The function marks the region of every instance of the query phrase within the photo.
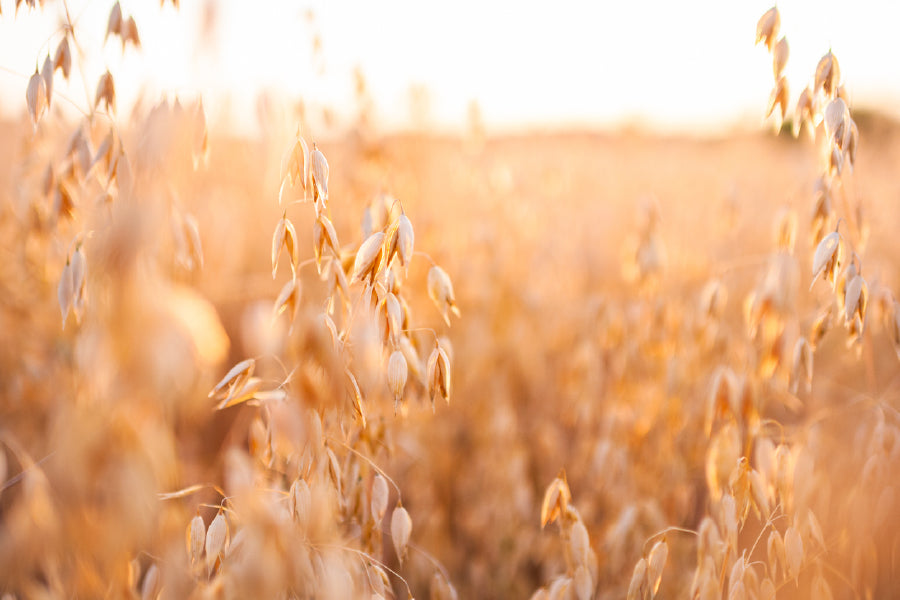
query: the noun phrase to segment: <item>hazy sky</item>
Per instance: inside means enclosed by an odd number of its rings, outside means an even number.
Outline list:
[[[225,110],[218,93],[231,95],[229,109],[245,127],[252,127],[255,94],[263,88],[331,108],[340,116],[353,112],[354,69],[361,68],[370,88],[378,121],[385,129],[409,123],[411,85],[427,88],[433,122],[444,127],[465,126],[469,102],[476,100],[488,125],[503,127],[554,125],[642,123],[667,129],[707,129],[737,122],[752,127],[760,123],[772,82],[771,63],[765,48],[753,46],[757,18],[772,5],[768,2],[707,0],[606,2],[455,1],[431,2],[410,0],[301,2],[286,0],[216,2],[183,0],[180,12],[146,0],[121,0],[124,14],[134,14],[145,46],[141,54],[129,50],[123,59],[115,41],[101,47],[110,0],[69,0],[91,82],[108,66],[115,76],[124,105],[134,98],[141,83],[155,99],[163,91],[191,98],[202,92],[209,112]],[[820,56],[832,47],[854,104],[900,106],[900,42],[895,30],[900,20],[900,2],[872,1],[798,0],[778,3],[791,52],[787,70],[793,99],[810,77]],[[15,20],[13,0],[0,0],[3,12],[0,22],[0,105],[7,114],[23,108],[25,83],[37,59],[56,46],[61,2],[48,0],[42,15],[22,9]],[[82,106],[87,102],[83,82],[59,89]],[[200,34],[209,22],[217,25],[203,39]],[[315,35],[320,39],[320,54],[313,53]]]

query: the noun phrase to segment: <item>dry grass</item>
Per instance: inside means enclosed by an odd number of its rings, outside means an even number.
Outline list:
[[[796,121],[819,133],[808,137],[732,134],[708,140],[581,132],[479,139],[361,135],[315,140],[282,123],[269,123],[263,141],[233,140],[207,130],[201,103],[166,101],[126,118],[92,111],[75,124],[57,116],[44,74],[30,80],[20,122],[0,124],[6,144],[0,151],[0,332],[0,592],[7,598],[110,597],[168,598],[541,597],[859,598],[891,595],[900,536],[896,514],[900,416],[897,237],[900,126],[848,109],[830,52],[799,99]],[[787,117],[786,48],[771,13],[760,22],[761,40],[773,53],[775,119]],[[139,47],[137,24],[113,8],[109,31]],[[110,111],[116,102],[112,74],[100,80],[94,104]]]

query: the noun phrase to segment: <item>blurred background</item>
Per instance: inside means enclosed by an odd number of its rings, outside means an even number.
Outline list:
[[[376,590],[365,554],[403,575],[388,577],[384,597],[453,598],[434,591],[450,580],[464,598],[545,598],[591,573],[586,598],[624,598],[636,568],[660,539],[669,544],[660,596],[679,597],[700,579],[722,598],[725,578],[779,586],[778,598],[888,597],[896,587],[900,546],[900,419],[899,221],[900,130],[892,120],[900,103],[900,3],[780,2],[781,29],[790,43],[788,113],[829,47],[838,58],[858,138],[836,155],[820,125],[818,139],[772,134],[765,115],[773,83],[772,57],[755,39],[757,21],[771,4],[744,2],[327,2],[121,2],[122,15],[135,17],[141,49],[104,36],[113,0],[55,0],[41,10],[0,2],[0,333],[0,597],[113,597],[276,597],[288,587],[300,597],[357,597]],[[431,407],[422,374],[410,374],[400,418],[385,380],[383,340],[337,303],[335,326],[350,332],[347,353],[324,328],[323,309],[337,293],[330,274],[351,270],[362,241],[398,216],[401,207],[414,227],[417,255],[401,278],[413,366],[428,359],[438,336],[452,363],[452,402]],[[328,217],[340,242],[326,282],[311,266],[320,215],[310,202],[279,202],[286,152],[295,148],[297,125],[330,165]],[[811,279],[816,236],[838,228],[869,288],[865,334],[846,316],[842,287]],[[66,12],[74,25],[73,73],[68,82],[55,70],[50,112],[33,126],[24,92],[36,65],[61,46]],[[233,366],[256,356],[256,377],[284,391],[286,402],[246,403],[213,412],[208,392]],[[251,550],[204,566],[185,544],[186,527],[211,528],[225,497],[239,497],[228,524]],[[389,506],[409,510],[414,548],[403,565],[370,506],[377,468],[392,479]],[[541,524],[544,494],[563,468],[572,497],[567,524]],[[429,296],[431,264],[448,273],[462,316],[446,324]],[[295,225],[298,268],[272,271],[272,237],[281,218]],[[790,529],[803,537],[802,573],[773,564],[767,543]],[[772,514],[757,497],[738,535],[735,502],[749,469],[764,481]],[[368,424],[355,417],[335,355],[357,370]],[[108,68],[115,80],[118,109],[92,112],[97,82]],[[273,315],[273,301],[286,289],[302,289],[293,327]],[[317,508],[308,519],[286,509],[302,478]],[[815,346],[815,377],[801,387],[796,347]],[[65,311],[67,275],[84,312],[80,323]],[[572,558],[574,522],[584,527],[590,552]],[[686,533],[706,526],[730,546]],[[75,287],[74,256],[88,266]],[[349,296],[359,306],[364,292],[357,282]]]
[[[74,19],[88,27],[82,36],[91,81],[108,67],[115,74],[121,103],[126,108],[142,93],[152,102],[163,92],[192,98],[202,93],[211,117],[242,133],[258,132],[257,110],[263,97],[269,110],[290,110],[302,100],[313,123],[321,119],[340,131],[352,123],[362,101],[370,103],[373,124],[388,131],[427,127],[462,131],[477,115],[492,131],[568,127],[633,127],[706,134],[734,128],[756,129],[771,81],[771,69],[764,48],[753,45],[756,21],[769,2],[722,3],[713,0],[610,2],[562,1],[549,9],[544,3],[503,0],[487,3],[465,0],[439,6],[410,0],[314,2],[184,2],[177,12],[169,3],[122,2],[124,12],[134,15],[145,51],[122,53],[115,43],[100,47],[108,7],[102,2],[71,0],[67,5]],[[892,29],[900,19],[900,4],[870,0],[856,2],[797,0],[780,3],[783,31],[788,32],[791,53],[785,75],[797,88],[808,80],[819,57],[831,48],[840,59],[854,105],[897,113],[900,99],[900,44]],[[40,44],[59,26],[53,11],[22,10],[20,17],[0,19],[0,38],[2,111],[8,115],[20,112],[24,78],[33,73],[35,57],[48,49]],[[78,103],[85,98],[78,82],[66,92]],[[12,1],[4,1],[4,15],[14,12]]]

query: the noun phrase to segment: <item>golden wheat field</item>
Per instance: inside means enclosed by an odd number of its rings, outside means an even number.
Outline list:
[[[116,113],[115,72],[84,83],[90,100],[74,118],[60,113],[53,88],[78,62],[78,30],[67,20],[33,75],[22,79],[21,116],[0,125],[0,599],[154,598],[391,599],[423,598],[648,599],[890,598],[900,586],[900,411],[900,237],[900,124],[850,104],[835,54],[825,51],[806,89],[789,98],[783,71],[788,51],[776,8],[757,23],[757,43],[772,53],[774,80],[768,111],[781,131],[725,131],[701,138],[628,129],[507,134],[377,133],[362,120],[346,133],[317,135],[304,119],[263,118],[259,136],[238,137],[210,124],[199,98],[170,95]],[[107,35],[140,49],[138,26],[115,2],[106,25]]]

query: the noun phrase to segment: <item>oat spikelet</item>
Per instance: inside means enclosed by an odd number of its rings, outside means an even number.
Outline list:
[[[781,120],[779,123],[784,120],[787,110],[789,98],[789,91],[787,79],[783,76],[778,79],[774,88],[771,93],[767,110],[766,117],[771,115],[777,105],[779,108],[779,113],[777,113]]]
[[[810,345],[806,338],[800,337],[795,344],[792,356],[790,379],[790,392],[797,395],[801,382],[806,393],[811,391],[813,368],[813,353]]]
[[[626,597],[627,600],[643,600],[647,594],[648,583],[647,579],[648,569],[647,559],[642,557],[635,566],[633,572],[629,585]]]
[[[109,14],[106,33],[104,37],[104,44],[110,35],[121,35],[122,29],[123,18],[120,3],[117,1],[113,6]]]
[[[301,289],[299,280],[293,275],[283,286],[274,304],[273,311],[273,318],[277,317],[281,314],[287,312],[289,323],[292,325],[300,303],[300,299]]]
[[[389,490],[387,480],[380,474],[376,474],[373,480],[372,486],[370,506],[370,511],[373,519],[376,523],[380,523],[384,517],[388,506],[389,496]]]
[[[335,258],[340,258],[340,247],[335,229],[330,219],[323,214],[318,216],[315,222],[313,233],[314,253],[318,271],[321,276],[322,273],[322,258],[327,250]]]
[[[383,253],[383,243],[385,234],[379,231],[371,235],[363,242],[358,251],[355,258],[351,283],[365,280],[368,276],[370,284],[373,283],[378,274]]]
[[[309,175],[313,190],[313,198],[316,204],[317,214],[322,214],[327,204],[328,198],[328,189],[329,167],[328,163],[324,155],[317,147],[315,143],[312,151],[309,157],[310,162]]]
[[[785,533],[784,540],[784,549],[788,576],[796,580],[799,576],[800,570],[804,557],[803,543],[799,531],[794,527],[788,527]]]
[[[764,42],[770,52],[780,29],[780,15],[777,7],[773,6],[762,15],[757,24],[756,35],[756,39],[755,43]]]
[[[217,561],[221,559],[225,549],[228,530],[227,523],[224,513],[220,511],[210,524],[206,534],[205,544],[207,568],[210,573],[215,569]]]
[[[565,472],[563,469],[558,476],[554,479],[548,487],[545,493],[541,508],[541,527],[543,528],[549,523],[551,523],[558,518],[560,514],[564,514],[571,499],[571,494],[566,479]]]
[[[209,393],[207,397],[212,398],[219,395],[227,389],[231,390],[239,388],[251,377],[255,366],[255,359],[251,358],[240,362],[230,369],[226,374],[214,387]]]
[[[825,279],[831,281],[833,290],[834,288],[836,275],[840,263],[841,253],[840,235],[837,231],[833,231],[824,237],[818,245],[815,251],[812,266],[812,281],[810,289],[820,275]]]
[[[36,130],[39,121],[49,106],[45,80],[36,68],[34,73],[30,79],[26,91],[26,101],[29,114],[32,120],[33,127]]]
[[[190,561],[192,567],[199,563],[203,552],[205,539],[206,528],[202,518],[198,513],[191,521],[188,527],[187,534],[187,540],[188,554]]]
[[[395,551],[400,562],[402,564],[407,557],[408,549],[408,543],[411,535],[412,527],[412,522],[410,516],[407,511],[402,505],[398,505],[393,512],[391,523],[391,535]]]
[[[819,61],[816,68],[814,82],[814,91],[822,89],[827,96],[833,97],[840,82],[840,68],[837,59],[830,49]]]
[[[773,59],[773,73],[776,80],[780,78],[783,74],[784,69],[788,60],[789,54],[789,47],[786,38],[782,37],[775,45],[772,51]]]
[[[63,76],[67,81],[71,71],[71,65],[72,59],[68,39],[68,37],[64,37],[63,39],[57,47],[53,60],[54,69],[58,69],[62,70]]]
[[[449,406],[451,386],[450,369],[450,362],[449,357],[445,350],[437,343],[428,360],[426,370],[426,380],[428,393],[432,403],[433,408],[436,395],[442,397]]]
[[[101,105],[101,103],[105,104],[107,110],[116,111],[116,96],[113,78],[108,69],[101,77],[98,82],[94,102],[95,109]]]
[[[652,548],[648,558],[647,579],[651,598],[655,597],[659,589],[662,577],[662,573],[668,556],[668,546],[666,540],[664,539],[657,542]]]
[[[44,80],[47,103],[48,111],[52,103],[53,89],[53,81],[54,69],[52,61],[49,54],[45,58],[45,59],[40,72],[42,77]]]
[[[296,268],[299,263],[299,248],[296,231],[294,226],[289,219],[288,220],[285,213],[277,224],[272,239],[272,250],[271,254],[272,264],[272,277],[275,279],[282,248],[286,250],[290,258],[292,274],[296,277]]]
[[[444,320],[449,327],[450,323],[449,314],[451,312],[459,318],[460,312],[456,304],[452,283],[448,274],[437,265],[431,267],[428,274],[427,284],[428,292],[430,297],[441,313]]]
[[[408,368],[405,357],[401,351],[395,350],[390,356],[387,369],[387,378],[389,387],[394,397],[395,413],[402,399],[408,376]]]

